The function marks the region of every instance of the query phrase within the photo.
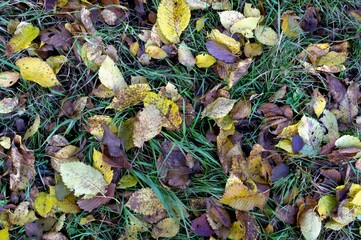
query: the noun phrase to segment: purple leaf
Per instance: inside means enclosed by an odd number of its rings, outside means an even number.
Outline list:
[[[237,58],[226,45],[213,41],[209,41],[206,43],[206,47],[209,53],[216,58],[227,63],[235,63],[237,60]]]
[[[279,163],[277,166],[272,169],[272,172],[271,181],[274,182],[284,177],[288,176],[289,172],[289,167],[283,163]]]
[[[304,145],[303,139],[298,135],[296,135],[292,138],[292,142],[293,152],[296,154],[300,152]]]
[[[206,214],[204,213],[199,217],[193,220],[191,226],[191,230],[198,235],[204,236],[208,237],[213,235],[214,233],[213,229],[210,226],[207,220]]]

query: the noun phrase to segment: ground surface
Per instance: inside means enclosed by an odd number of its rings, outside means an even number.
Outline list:
[[[222,2],[219,11],[216,3],[204,9],[189,10],[185,2],[179,0],[143,1],[28,1],[7,0],[0,2],[0,192],[0,239],[81,239],[147,239],[161,237],[179,239],[257,239],[358,239],[360,235],[361,194],[360,177],[361,163],[359,153],[361,148],[359,106],[360,101],[361,13],[359,1],[251,1],[253,8],[247,14],[245,1]],[[235,33],[222,22],[218,12],[233,10],[257,20],[255,26],[239,27]],[[215,29],[234,39],[227,41],[211,36]],[[203,67],[198,55],[207,53],[209,67]],[[101,83],[107,87],[107,91],[96,91]],[[264,37],[265,27],[269,27],[273,33]],[[67,58],[61,57],[50,63],[49,58],[61,55]],[[238,16],[226,11],[224,16]]]

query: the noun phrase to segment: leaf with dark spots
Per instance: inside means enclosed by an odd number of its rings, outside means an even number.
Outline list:
[[[326,81],[328,85],[329,90],[332,96],[333,100],[337,103],[346,95],[346,87],[335,77],[331,75],[327,74],[326,77]]]
[[[275,182],[280,179],[288,176],[289,174],[289,168],[286,164],[282,163],[281,163],[272,169],[271,181],[274,182]]]
[[[215,232],[217,236],[223,239],[225,239],[228,235],[229,234],[231,225],[232,225],[230,217],[228,213],[221,205],[216,203],[213,199],[207,199],[207,219],[211,227]]]
[[[26,236],[30,238],[31,239],[37,239],[35,240],[41,239],[42,233],[43,235],[43,230],[41,225],[36,222],[32,222],[34,223],[29,223],[25,224],[25,228]]]
[[[213,229],[210,226],[207,220],[206,214],[204,212],[201,216],[193,220],[191,226],[191,230],[198,235],[208,237],[212,236],[214,233]]]
[[[290,205],[286,205],[286,206],[278,208],[276,211],[276,215],[279,219],[285,223],[292,225],[296,225],[297,215],[298,208],[295,206]]]
[[[45,43],[46,44],[39,49],[42,51],[51,51],[51,50],[59,48],[65,50],[69,49],[71,46],[73,41],[72,36],[72,34],[65,28],[64,24],[59,24],[59,25],[52,27],[44,29],[40,32],[40,35],[41,41]]]
[[[113,183],[111,183],[108,187],[107,191],[106,191],[105,195],[101,194],[99,194],[96,196],[90,199],[81,199],[77,201],[78,206],[82,209],[89,212],[93,210],[101,205],[103,205],[109,202],[114,196],[116,185]]]
[[[241,227],[245,229],[245,237],[242,239],[247,240],[251,240],[258,239],[259,235],[260,229],[259,225],[255,219],[250,213],[242,211],[236,211],[236,217],[238,222],[240,223]]]
[[[298,134],[296,135],[292,138],[292,145],[293,151],[296,155],[297,154],[300,152],[304,145],[304,142],[301,137]]]
[[[213,56],[219,60],[223,61],[227,63],[235,63],[237,60],[237,58],[227,46],[217,42],[213,41],[209,41],[206,43],[206,47],[209,53]]]

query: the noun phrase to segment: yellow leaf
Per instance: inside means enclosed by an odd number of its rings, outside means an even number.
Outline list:
[[[181,116],[180,115],[178,106],[172,101],[158,94],[150,92],[147,95],[144,99],[144,106],[155,105],[160,111],[162,117],[162,122],[163,122],[162,126],[164,126],[170,130],[177,129],[181,126],[182,120]]]
[[[298,217],[298,222],[300,226],[302,234],[306,240],[316,240],[318,236],[320,233],[322,227],[322,223],[320,219],[317,215],[313,210],[314,209],[309,209],[307,210],[302,212]]]
[[[42,217],[46,217],[48,213],[50,213],[51,210],[54,203],[54,199],[48,194],[44,192],[40,192],[36,198],[34,202],[34,208],[38,214],[42,216]]]
[[[221,23],[225,29],[230,30],[230,29],[235,23],[244,18],[243,14],[237,11],[225,11],[221,12],[218,12],[218,14],[220,18]]]
[[[150,188],[142,188],[132,194],[129,199],[125,206],[135,212],[143,215],[147,215],[149,216],[163,211],[165,209],[164,208],[161,202],[155,194],[153,190]]]
[[[113,178],[113,171],[110,165],[109,165],[103,161],[103,156],[101,152],[96,150],[97,149],[93,148],[93,157],[92,155],[93,161],[93,167],[98,170],[103,174],[105,182],[108,184],[110,184]]]
[[[294,15],[292,11],[287,11],[283,13],[282,14],[282,21],[281,28],[283,32],[285,35],[286,36],[290,38],[292,37],[299,36],[303,31],[299,24],[299,17]]]
[[[10,87],[16,83],[20,77],[20,74],[16,72],[5,71],[0,73],[0,87],[4,87],[5,88]]]
[[[260,19],[260,17],[247,17],[249,18],[245,18],[238,21],[234,24],[232,26],[230,29],[230,30],[232,34],[236,33],[240,33],[246,37],[247,38],[253,38],[254,36],[252,31],[256,28],[258,23]]]
[[[136,178],[132,175],[130,174],[126,174],[128,175],[125,175],[120,179],[118,183],[118,187],[123,188],[129,188],[137,185],[137,183],[138,183]]]
[[[46,59],[46,61],[53,70],[56,75],[59,71],[62,65],[68,62],[68,61],[67,57],[63,55],[58,55],[60,56],[52,56]]]
[[[126,88],[119,91],[113,99],[109,106],[107,108],[115,109],[118,111],[122,111],[129,107],[133,106],[142,102],[151,89],[149,85],[150,84],[132,84],[134,85],[130,85]]]
[[[356,206],[361,207],[361,191],[357,193],[354,197],[350,203],[354,205],[358,205]]]
[[[112,90],[106,87],[102,84],[100,84],[97,88],[93,89],[92,94],[93,94],[97,97],[102,98],[109,98],[114,96],[115,94]]]
[[[179,223],[173,218],[166,218],[160,221],[154,226],[151,234],[154,239],[163,238],[172,238],[176,236],[179,231],[180,227]]]
[[[88,223],[96,220],[94,216],[93,215],[89,215],[85,217],[80,219],[79,223],[81,224],[79,225],[84,225]]]
[[[248,3],[246,3],[244,7],[244,12],[243,12],[245,17],[261,17],[260,11],[256,8],[252,8],[252,4]]]
[[[196,63],[197,67],[202,68],[207,68],[211,66],[216,62],[216,58],[209,54],[200,54],[196,56]]]
[[[130,51],[134,57],[135,56],[136,56],[138,52],[140,47],[138,42],[137,41],[133,43],[130,45]]]
[[[255,28],[255,36],[258,41],[265,45],[272,46],[277,45],[278,41],[278,37],[276,32],[271,28],[269,27],[259,26]]]
[[[7,228],[3,228],[5,229],[0,230],[0,239],[3,240],[10,240],[9,229]]]
[[[39,35],[40,30],[36,27],[29,23],[23,22],[21,22],[17,27],[17,29],[14,36],[10,40],[7,44],[6,49],[6,55],[10,55],[13,53],[20,51],[20,50],[28,48],[33,40]]]
[[[215,118],[213,119],[225,117],[232,109],[236,101],[237,100],[233,100],[222,97],[218,98],[215,101],[208,105],[207,106],[202,112],[202,116],[203,118],[206,117]]]
[[[293,137],[298,134],[298,124],[300,123],[295,123],[297,124],[290,125],[282,129],[282,132],[276,137],[279,138],[289,138]]]
[[[10,223],[16,225],[23,226],[28,223],[32,222],[38,219],[35,215],[35,213],[33,210],[29,210],[28,208],[30,204],[29,202],[21,202],[16,208],[13,212],[8,215]]]
[[[315,148],[319,147],[321,144],[324,134],[323,129],[320,123],[314,119],[309,117],[303,116],[299,122],[298,127],[298,132],[300,136],[304,142],[305,143]]]
[[[319,215],[320,215],[322,219],[326,218],[327,216],[331,216],[331,214],[334,208],[337,207],[337,199],[333,196],[329,195],[325,195],[318,200],[318,204],[317,211]]]
[[[315,89],[313,93],[312,99],[313,104],[312,105],[314,111],[317,117],[321,117],[320,116],[323,112],[326,106],[326,100],[324,96],[320,93],[318,89]]]
[[[33,81],[37,83],[43,87],[51,87],[57,85],[61,85],[59,81],[57,80],[56,75],[53,70],[48,63],[38,58],[25,57],[16,61],[16,66],[20,68],[20,72],[21,76],[27,80]]]
[[[9,137],[5,136],[1,136],[0,139],[0,146],[1,146],[6,149],[10,149],[11,145],[11,139]]]
[[[292,145],[292,141],[288,139],[283,139],[279,141],[278,144],[277,144],[274,146],[282,149],[289,153],[294,154],[293,148]]]
[[[361,16],[360,11],[356,10],[351,10],[350,13],[357,21],[361,21]]]
[[[324,55],[319,58],[316,62],[317,66],[327,65],[328,66],[337,66],[342,64],[347,60],[348,54],[347,52],[339,52],[331,51]]]
[[[19,102],[18,98],[5,98],[1,100],[0,101],[0,114],[4,114],[9,113],[15,110],[15,109],[19,103]]]
[[[40,125],[40,117],[41,116],[37,115],[32,126],[26,130],[25,134],[23,139],[25,140],[32,136],[37,132]]]
[[[240,50],[240,42],[239,42],[234,39],[233,38],[221,33],[219,30],[215,29],[213,30],[212,30],[210,34],[208,34],[207,38],[210,40],[215,41],[222,44],[226,45],[234,54],[238,53]]]
[[[359,184],[351,184],[351,186],[347,195],[352,198],[356,196],[357,193],[361,191],[361,185]],[[345,189],[345,184],[344,186],[343,184],[344,188],[337,189],[336,187],[336,190],[341,190]],[[341,187],[343,186],[338,186]]]
[[[250,56],[251,58],[253,57],[261,55],[263,53],[262,46],[259,44],[255,43],[251,43],[247,42],[244,47],[244,50],[245,56],[249,58]]]
[[[190,10],[188,4],[183,0],[162,0],[158,7],[157,20],[161,31],[167,40],[168,40],[172,43],[179,43],[181,34],[186,28],[188,26],[190,19]]]
[[[122,74],[119,69],[114,62],[109,56],[106,56],[99,69],[99,74],[98,72],[100,82],[106,87],[116,92],[127,87],[127,85],[124,79]]]
[[[262,208],[266,203],[268,199],[265,194],[257,192],[257,188],[255,183],[251,180],[248,181],[252,185],[253,189],[249,189],[238,177],[232,174],[228,179],[226,184],[225,191],[220,201],[222,203],[230,206],[238,210],[245,211],[253,210],[255,207]]]
[[[147,46],[145,50],[146,53],[152,58],[156,59],[161,60],[169,56],[167,54],[164,50],[157,46]]]
[[[237,221],[233,223],[230,229],[230,232],[228,236],[228,239],[235,240],[243,240],[246,235],[246,233],[247,229],[242,226],[241,225],[238,221]]]
[[[205,24],[206,18],[202,17],[200,18],[196,21],[196,27],[195,27],[197,32],[199,32],[204,28]]]

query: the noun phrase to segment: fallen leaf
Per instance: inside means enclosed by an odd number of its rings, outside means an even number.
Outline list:
[[[9,222],[12,224],[20,226],[24,226],[27,222],[28,223],[32,222],[38,219],[35,215],[35,213],[33,210],[29,210],[29,207],[30,203],[28,202],[21,202],[15,209],[13,212],[9,212],[8,219],[9,217]]]
[[[316,62],[317,66],[321,66],[325,65],[330,66],[338,66],[342,64],[347,60],[348,54],[347,52],[339,52],[331,51],[327,53],[319,58],[318,58]]]
[[[156,239],[161,238],[171,238],[175,237],[178,233],[180,228],[178,221],[173,218],[165,218],[157,223],[154,227],[153,225],[152,234],[151,232],[152,237]]]
[[[9,155],[12,165],[10,172],[10,190],[16,192],[26,189],[30,180],[34,178],[36,173],[34,164],[35,162],[34,151],[28,149],[22,144],[22,140],[20,136],[16,135],[13,140],[13,142],[10,151],[10,155]]]
[[[301,18],[295,15],[293,11],[286,11],[284,12],[283,12],[281,17],[282,19],[281,29],[285,35],[286,36],[290,38],[299,36],[303,31],[301,27],[299,22]]]
[[[5,114],[13,112],[16,108],[18,106],[19,102],[18,98],[5,98],[1,100],[0,101],[0,114]]]
[[[99,69],[99,79],[104,86],[112,90],[116,93],[123,89],[127,87],[127,85],[124,79],[122,74],[119,69],[114,62],[109,56],[106,56]]]
[[[191,226],[191,230],[196,234],[202,236],[209,237],[213,235],[214,233],[213,229],[210,226],[207,220],[206,212],[205,214],[204,212],[201,216],[193,220]]]
[[[106,184],[110,184],[113,178],[114,173],[112,169],[108,164],[103,161],[102,153],[93,148],[93,156],[92,154],[93,162],[93,167],[99,171],[104,177]]]
[[[196,22],[196,25],[195,30],[196,28],[197,32],[199,32],[204,28],[205,24],[205,22],[207,19],[203,17],[199,18]]]
[[[252,58],[256,56],[260,56],[263,52],[262,47],[260,44],[255,43],[251,43],[247,42],[244,47],[244,53],[247,58]]]
[[[254,32],[256,39],[264,45],[273,46],[277,45],[279,40],[277,34],[272,28],[263,26],[259,26],[257,27],[256,27]]]
[[[323,112],[326,106],[326,100],[324,96],[319,92],[318,88],[316,88],[313,93],[312,96],[312,107],[318,119]]]
[[[240,33],[241,34],[245,37],[248,38],[252,38],[254,37],[253,30],[256,29],[257,26],[260,19],[260,17],[246,17],[248,18],[244,18],[238,21],[234,24],[232,26],[230,29],[230,30],[232,34],[236,33]]]
[[[162,0],[158,7],[157,20],[161,31],[167,40],[168,40],[172,43],[180,43],[180,37],[182,33],[187,27],[189,23],[191,14],[190,15],[190,10],[185,0]]]
[[[65,27],[64,22],[53,27],[47,28],[40,31],[40,38],[43,43],[45,43],[45,45],[41,47],[42,52],[43,51],[50,51],[56,49],[61,49],[67,51],[71,46],[73,41],[72,36],[72,35]]]
[[[261,15],[260,10],[259,10],[256,8],[252,8],[252,4],[250,3],[245,3],[244,10],[243,14],[244,14],[245,17],[260,17]]]
[[[34,201],[34,208],[39,215],[43,217],[46,217],[50,212],[53,206],[54,203],[55,205],[54,199],[48,194],[44,192],[40,192]]]
[[[206,8],[211,6],[211,3],[209,3],[203,0],[186,0],[186,2],[188,5],[190,9],[191,10],[202,9],[206,9]]]
[[[358,104],[358,100],[361,95],[360,89],[359,88],[359,84],[352,82],[348,88],[346,93],[340,101],[339,104],[339,110],[341,111],[342,117],[341,116],[342,121],[346,123],[350,123],[354,121],[354,118],[358,115],[359,109]]]
[[[326,195],[322,197],[318,200],[318,202],[317,211],[321,218],[321,220],[322,220],[330,216],[333,210],[333,209],[337,207],[337,201],[335,197],[330,195]]]
[[[34,26],[30,23],[25,22],[21,22],[17,27],[13,37],[9,41],[6,46],[6,55],[8,56],[14,53],[27,48],[31,45],[32,41],[38,36],[40,31],[39,28],[38,28]]]
[[[240,42],[239,42],[234,39],[233,38],[221,33],[219,30],[215,29],[213,29],[207,36],[207,38],[209,41],[213,41],[221,44],[226,46],[233,54],[237,54],[240,50]]]
[[[336,140],[335,145],[337,147],[341,149],[354,148],[361,148],[361,142],[359,138],[349,135],[344,135],[342,136]]]
[[[82,209],[86,211],[90,212],[102,205],[104,205],[110,201],[110,200],[114,199],[114,195],[116,186],[114,183],[112,183],[107,187],[107,191],[104,193],[99,193],[95,196],[89,199],[79,199],[77,202],[78,206]]]
[[[56,75],[60,70],[62,65],[68,62],[68,60],[66,56],[62,55],[57,55],[59,56],[52,56],[46,59],[46,61],[53,70]]]
[[[56,85],[61,85],[59,81],[57,79],[56,75],[50,65],[46,62],[38,58],[26,57],[25,57],[16,61],[16,66],[20,68],[20,73],[23,78],[27,80],[32,81],[37,83],[43,87],[52,87]]]
[[[232,119],[238,120],[249,117],[252,112],[252,106],[251,101],[247,100],[240,100],[235,104],[230,112],[230,117],[231,115]]]
[[[107,24],[112,26],[116,24],[117,18],[116,14],[112,11],[108,9],[103,9],[105,10],[101,11],[101,14],[104,19],[104,20]]]
[[[206,214],[207,220],[209,224],[216,234],[216,235],[222,239],[225,239],[229,234],[231,225],[232,225],[230,217],[228,213],[223,207],[222,205],[212,199],[206,199],[207,209]]]
[[[80,12],[80,17],[81,21],[89,34],[94,35],[96,31],[92,22],[92,20],[90,16],[91,13],[90,12],[87,8],[83,7]]]
[[[233,63],[237,61],[237,58],[231,51],[227,46],[217,42],[213,41],[209,41],[205,43],[207,50],[211,55],[219,60],[223,61],[226,63]]]
[[[146,53],[152,58],[156,59],[161,60],[167,57],[168,57],[167,53],[161,48],[157,46],[147,46],[145,50]]]
[[[241,13],[237,11],[224,11],[222,12],[218,12],[219,18],[220,16],[220,21],[222,25],[225,29],[230,30],[230,29],[235,23],[244,18],[246,17]]]
[[[236,100],[233,100],[222,97],[220,97],[215,100],[215,101],[208,105],[206,107],[202,112],[202,117],[209,117],[214,119],[219,118],[225,117],[232,109],[234,105],[236,102]]]
[[[228,87],[230,88],[236,84],[245,74],[247,74],[249,68],[252,62],[252,58],[247,58],[245,59],[233,64],[227,64],[220,61],[216,62],[218,63],[212,66],[214,70],[220,78],[228,82]]]
[[[319,217],[313,210],[314,209],[308,209],[299,213],[297,219],[298,219],[298,223],[301,229],[302,234],[306,240],[316,240],[318,237],[321,231],[322,225],[321,221]]]
[[[195,64],[200,68],[207,68],[213,65],[217,60],[212,55],[206,54],[200,54],[196,56],[195,60]]]
[[[309,117],[303,116],[300,121],[298,125],[298,131],[300,136],[305,143],[313,147],[313,148],[317,148],[320,147],[324,134],[323,129],[319,122],[318,122],[314,119]]]
[[[34,121],[32,126],[26,130],[25,134],[23,139],[26,140],[32,136],[38,131],[40,124],[40,117],[41,116],[37,115]]]
[[[20,78],[20,74],[16,72],[4,71],[6,72],[0,72],[0,87],[2,87],[6,88],[10,87],[16,83],[19,79]]]
[[[114,109],[118,111],[122,111],[129,107],[131,107],[142,102],[147,95],[150,91],[151,89],[148,83],[142,83],[140,84],[136,84],[130,85],[123,89],[119,91],[113,99],[109,106],[106,108],[109,108]]]
[[[179,63],[180,63],[186,67],[187,67],[188,70],[192,68],[195,64],[195,60],[196,61],[189,47],[183,42],[179,45],[178,50],[178,59]]]
[[[10,240],[9,230],[7,227],[1,230],[0,231],[0,239],[5,240]]]
[[[117,133],[118,130],[114,122],[113,122],[111,117],[103,115],[95,115],[91,117],[90,117],[87,119],[88,123],[89,124],[84,126],[85,130],[89,132],[91,134],[99,139],[102,139],[104,134],[103,126],[104,124],[108,125],[112,133]]]
[[[123,176],[122,177],[119,181],[117,185],[120,188],[129,188],[133,187],[137,185],[138,181],[134,176],[130,174],[127,174]]]
[[[319,10],[312,5],[313,4],[309,4],[301,21],[300,26],[304,31],[308,32],[312,32],[316,30],[317,30],[319,22],[321,21],[321,19],[319,15]]]
[[[92,167],[81,162],[70,162],[68,163],[64,163],[60,165],[60,172],[62,179],[64,183],[70,190],[74,191],[74,195],[78,197],[82,195],[84,199],[88,199],[94,197],[96,194],[101,193],[105,194],[105,190],[107,185],[102,175],[99,171]]]

